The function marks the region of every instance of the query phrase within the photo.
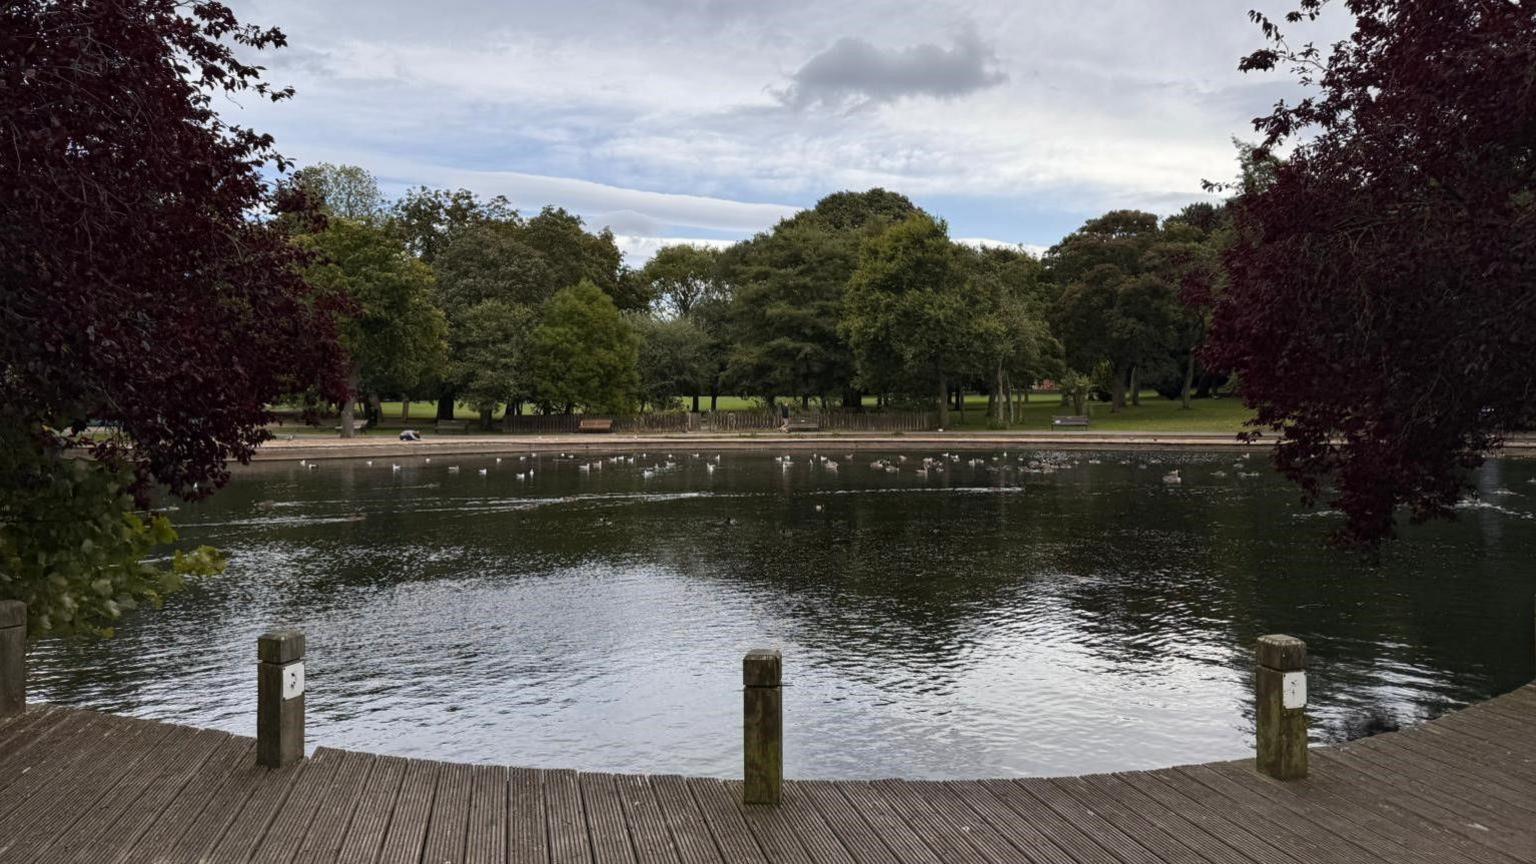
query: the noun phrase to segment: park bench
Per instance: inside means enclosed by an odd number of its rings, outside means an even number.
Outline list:
[[[1053,427],[1081,427],[1085,428],[1090,426],[1090,419],[1088,416],[1076,415],[1068,415],[1064,416],[1053,416],[1052,421]]]
[[[352,431],[355,433],[363,431],[367,425],[367,420],[354,420],[352,424]],[[337,432],[343,431],[343,425],[338,425],[333,427]]]
[[[791,418],[786,421],[784,428],[786,432],[812,432],[819,431],[819,421],[808,418]]]
[[[438,433],[452,432],[457,433],[466,433],[469,427],[469,421],[447,420],[436,420],[435,429]]]
[[[612,432],[614,420],[610,419],[584,419],[579,421],[578,432],[585,433],[601,433]]]

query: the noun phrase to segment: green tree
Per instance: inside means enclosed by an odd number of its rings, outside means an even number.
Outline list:
[[[295,171],[290,181],[320,203],[322,211],[329,215],[357,221],[368,221],[380,217],[384,211],[384,199],[375,177],[365,169],[354,165],[337,165],[330,163],[319,163]]]
[[[971,346],[982,377],[987,380],[990,414],[995,424],[1005,426],[1015,421],[1014,383],[1021,382],[1025,394],[1033,381],[1060,373],[1061,347],[1047,324],[1047,296],[1049,285],[1037,260],[1020,250],[994,248],[980,249],[956,248],[956,253],[971,282],[970,293],[976,304],[972,313],[977,336]]]
[[[661,315],[683,317],[690,315],[700,304],[719,299],[725,293],[720,275],[720,253],[716,249],[685,244],[664,246],[636,274],[640,287],[650,297],[653,308]]]
[[[831,395],[842,392],[844,405],[857,406],[862,402],[855,383],[854,355],[839,327],[848,282],[858,264],[860,243],[920,210],[900,194],[877,188],[861,192],[839,192],[825,197],[813,207],[780,222],[774,229],[728,249],[720,255],[721,281],[732,297],[728,314],[731,343],[723,379],[734,388],[769,399],[779,396],[820,397],[825,404]]]
[[[412,254],[428,264],[433,264],[441,252],[455,242],[465,231],[488,224],[514,222],[519,218],[506,197],[498,196],[483,200],[468,190],[447,190],[418,187],[406,192],[390,209],[387,216],[390,229]]]
[[[537,321],[536,311],[529,306],[495,299],[483,301],[461,312],[451,340],[452,348],[448,376],[454,383],[460,396],[480,414],[482,427],[489,428],[495,411],[500,405],[518,406],[530,391],[532,384],[528,371],[528,344]]]
[[[587,231],[582,220],[561,208],[545,207],[538,215],[528,220],[520,232],[521,241],[542,256],[549,273],[551,293],[574,285],[583,280],[588,281],[610,296],[621,310],[629,311],[645,309],[650,299],[635,289],[632,282],[623,278],[622,256],[609,229],[605,228],[595,234]]]
[[[380,394],[406,393],[438,370],[444,360],[446,323],[442,311],[433,303],[434,281],[430,268],[405,253],[393,237],[378,227],[342,218],[332,218],[321,232],[301,239],[321,257],[306,274],[310,283],[333,296],[350,298],[352,310],[344,318],[341,338],[351,357],[348,398],[342,404],[341,436],[353,436],[353,406],[359,395],[367,395],[370,405],[377,406]]]
[[[529,371],[534,399],[547,408],[555,406],[576,407],[591,413],[622,413],[632,410],[639,388],[637,368],[639,339],[610,296],[591,282],[586,280],[557,292],[545,306],[540,323],[529,338]]]
[[[687,396],[696,400],[712,370],[710,362],[711,338],[692,317],[684,316],[665,318],[644,314],[634,314],[630,319],[639,337],[638,369],[641,399],[655,410],[662,410],[675,406],[680,398]]]
[[[937,394],[940,426],[947,426],[950,376],[970,358],[976,334],[971,282],[960,263],[944,223],[919,212],[866,241],[861,248],[859,264],[848,285],[842,331],[855,353],[861,382],[889,391],[915,392],[920,387]]]

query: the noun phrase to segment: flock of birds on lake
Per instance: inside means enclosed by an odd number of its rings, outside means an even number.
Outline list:
[[[927,478],[942,475],[962,464],[973,471],[996,475],[1047,475],[1072,466],[1103,464],[1103,458],[1075,456],[1064,453],[1036,453],[1010,457],[1007,450],[987,457],[945,452],[915,460],[904,454],[877,457],[868,463],[869,470],[882,474],[899,474],[908,468],[914,477]],[[640,477],[647,480],[677,470],[682,463],[673,453],[651,455],[647,452],[601,456],[589,460],[574,453],[546,454],[564,462],[575,462],[578,472],[585,477],[610,467],[636,466]],[[840,460],[813,451],[803,463],[787,453],[773,459],[785,474],[801,463],[828,474],[837,474],[843,464],[856,465],[856,453],[848,452]],[[541,453],[530,453],[513,457],[494,456],[494,464],[500,466],[505,458],[516,458],[513,480],[524,482],[534,479]],[[685,461],[702,463],[708,475],[713,475],[723,462],[720,452],[708,456],[695,452],[680,458]],[[1238,479],[1258,477],[1260,472],[1247,470],[1252,454],[1244,453],[1231,464]],[[1159,458],[1122,458],[1117,459],[1120,465],[1150,468],[1163,464]],[[1161,475],[1164,485],[1181,485],[1184,481],[1180,468],[1174,468]],[[301,458],[298,464],[307,470],[318,470],[319,463]],[[1227,471],[1219,469],[1209,474],[1214,480],[1229,477]],[[389,464],[392,474],[399,474],[405,467],[398,461]],[[456,475],[462,471],[458,464],[446,466],[447,474]],[[476,468],[478,476],[490,477],[491,467]],[[422,458],[422,465],[431,465],[432,456]],[[368,459],[365,466],[373,467],[376,460]]]

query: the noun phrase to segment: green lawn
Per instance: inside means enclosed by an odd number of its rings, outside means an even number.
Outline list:
[[[1150,391],[1143,394],[1141,406],[1128,406],[1122,413],[1111,413],[1106,403],[1089,403],[1093,430],[1173,434],[1182,433],[1237,434],[1251,414],[1237,398],[1194,400],[1190,411],[1183,410],[1177,401],[1166,400]],[[1059,396],[1037,393],[1022,407],[1023,417],[1011,429],[1029,431],[1049,431],[1053,416],[1071,412],[1060,404]],[[949,430],[991,431],[988,423],[985,395],[968,395],[964,415],[951,410]],[[383,417],[395,428],[371,429],[367,434],[392,437],[398,434],[401,402],[382,402]],[[431,402],[412,402],[411,423],[429,431],[435,419],[436,404]],[[284,424],[280,431],[289,434],[336,434],[333,420],[316,427],[295,423]],[[755,399],[723,395],[719,400],[720,410],[750,410],[760,406]],[[478,421],[478,413],[461,404],[456,410],[456,419]],[[707,410],[709,401],[705,397],[700,405]],[[532,408],[525,406],[525,413],[533,413]],[[865,403],[873,407],[872,397]]]
[[[1193,400],[1189,410],[1183,410],[1178,401],[1164,399],[1149,390],[1141,396],[1141,406],[1129,406],[1122,412],[1112,414],[1107,403],[1088,403],[1093,429],[1104,431],[1160,433],[1206,433],[1235,434],[1243,429],[1243,423],[1253,415],[1237,398]],[[1011,428],[1035,431],[1050,430],[1052,416],[1072,413],[1069,407],[1061,406],[1059,395],[1034,394],[1023,408],[1023,420]],[[967,397],[964,419],[955,410],[950,412],[951,429],[984,430],[989,428],[986,413],[986,396]]]

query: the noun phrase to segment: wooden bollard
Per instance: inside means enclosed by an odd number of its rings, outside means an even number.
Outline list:
[[[303,659],[306,639],[301,631],[290,629],[267,632],[258,638],[257,751],[257,764],[270,768],[279,768],[295,763],[304,758],[305,686]]]
[[[783,771],[782,748],[782,661],[780,652],[775,649],[753,649],[746,654],[744,660],[744,803],[775,805],[780,803]]]
[[[1308,775],[1307,723],[1306,648],[1302,640],[1284,635],[1269,635],[1259,638],[1257,650],[1256,699],[1257,771],[1278,780],[1296,780]]]
[[[0,717],[23,713],[26,708],[26,605],[19,601],[0,601]]]

